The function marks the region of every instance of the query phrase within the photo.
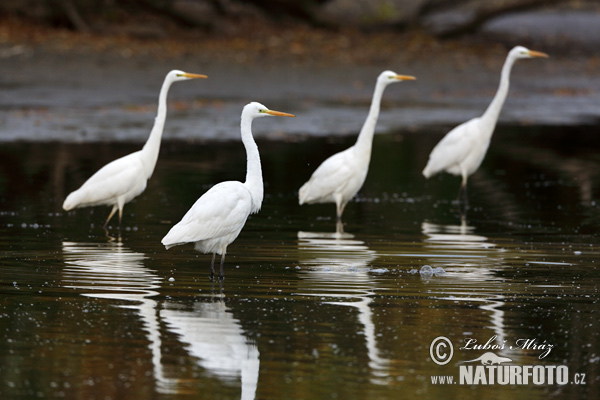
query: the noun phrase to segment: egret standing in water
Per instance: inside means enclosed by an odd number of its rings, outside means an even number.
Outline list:
[[[67,211],[82,207],[106,205],[112,206],[112,210],[103,226],[105,230],[109,222],[117,210],[119,211],[119,228],[121,224],[124,205],[139,195],[145,190],[147,182],[153,173],[159,153],[161,140],[165,123],[167,110],[167,94],[172,83],[179,81],[207,77],[204,75],[188,73],[177,70],[171,70],[166,76],[159,95],[158,111],[153,128],[147,141],[142,149],[113,161],[103,167],[93,175],[77,190],[69,194],[63,204],[63,209]]]
[[[476,171],[482,162],[485,156],[502,107],[506,98],[509,88],[510,72],[515,61],[524,58],[541,57],[548,58],[547,54],[537,51],[533,51],[521,46],[516,46],[509,52],[502,69],[499,87],[495,96],[485,112],[481,117],[474,118],[454,128],[435,146],[430,155],[428,163],[422,173],[427,178],[443,171],[458,176],[463,176],[458,196],[459,200],[462,194],[467,202],[466,190],[468,177]]]
[[[299,204],[336,203],[337,226],[339,231],[342,227],[341,222],[343,212],[346,205],[362,187],[367,175],[371,156],[372,142],[379,113],[381,100],[384,90],[389,84],[406,80],[415,80],[414,76],[399,75],[391,71],[384,71],[378,76],[369,112],[355,144],[349,148],[326,159],[314,172],[309,180],[299,189]]]
[[[294,117],[294,115],[271,110],[259,103],[253,102],[244,107],[241,117],[241,135],[247,156],[247,168],[246,179],[244,183],[237,181],[228,181],[217,184],[200,197],[183,217],[181,221],[171,228],[161,242],[168,249],[174,246],[189,243],[195,243],[195,249],[200,252],[213,254],[211,264],[211,279],[214,275],[214,265],[216,254],[221,254],[220,271],[220,278],[224,279],[224,262],[227,246],[235,240],[241,231],[249,215],[259,211],[262,203],[264,190],[260,158],[258,148],[253,138],[251,128],[252,122],[255,118],[269,116],[281,116]]]

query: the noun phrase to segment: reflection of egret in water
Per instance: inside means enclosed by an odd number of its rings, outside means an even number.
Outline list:
[[[119,242],[97,243],[85,243],[63,242],[63,253],[66,266],[63,272],[64,287],[81,290],[83,296],[116,300],[124,300],[132,303],[124,304],[118,304],[117,307],[135,310],[142,320],[149,340],[155,377],[159,386],[168,385],[161,362],[161,339],[156,309],[157,302],[149,298],[158,294],[156,289],[160,288],[161,279],[151,270],[144,266],[143,262],[147,257],[142,253],[135,252],[124,246]]]
[[[137,253],[126,247],[120,242],[96,243],[85,243],[63,242],[63,254],[66,265],[63,272],[66,287],[84,291],[83,296],[132,302],[132,304],[119,304],[118,307],[135,310],[143,321],[145,329],[148,333],[149,347],[152,352],[152,364],[154,368],[154,375],[159,386],[167,385],[161,362],[161,340],[158,319],[156,313],[156,301],[148,298],[159,294],[156,289],[160,288],[160,278],[151,270],[145,267],[143,262],[147,257],[142,253]]]
[[[188,345],[187,350],[191,355],[200,359],[199,364],[221,379],[227,381],[242,377],[242,399],[254,399],[258,378],[258,351],[255,345],[247,344],[239,323],[219,298],[217,302],[196,304],[193,311],[184,311],[179,304],[172,302],[161,303],[162,310],[157,311],[157,302],[149,298],[158,294],[161,280],[154,272],[143,265],[143,261],[147,258],[144,254],[131,251],[119,242],[97,243],[83,243],[63,242],[65,266],[63,274],[64,286],[82,291],[82,296],[126,301],[115,306],[135,310],[142,320],[149,339],[155,378],[157,383],[157,391],[166,394],[173,394],[185,392],[182,379],[170,377],[171,372],[162,365],[161,338],[161,325],[166,324],[167,329],[177,335],[180,341]]]
[[[376,253],[368,248],[363,241],[355,239],[354,235],[338,231],[333,233],[298,232],[298,246],[300,253],[300,262],[309,268],[301,270],[306,273],[301,275],[306,292],[302,295],[325,297],[333,300],[323,302],[327,304],[353,307],[358,310],[358,320],[363,326],[373,383],[385,384],[388,373],[390,361],[381,356],[377,344],[373,314],[370,305],[373,300],[377,286],[369,274],[369,265],[376,257]]]
[[[466,281],[460,292],[452,293],[444,293],[449,296],[440,298],[454,302],[458,301],[469,303],[475,302],[481,310],[491,311],[489,328],[493,330],[497,343],[502,343],[505,338],[504,312],[501,308],[504,304],[505,296],[497,294],[483,297],[476,295],[464,296],[468,285],[474,283],[478,286],[486,281],[493,281],[500,282],[493,271],[503,268],[504,257],[500,255],[503,250],[498,248],[493,243],[489,243],[487,237],[475,234],[475,227],[467,225],[465,218],[461,218],[461,225],[442,225],[422,222],[422,231],[427,237],[424,241],[432,253],[426,255],[432,264],[444,267],[459,268],[463,272],[459,275],[450,275],[448,279],[460,279]],[[502,288],[497,288],[498,292]]]
[[[194,304],[193,310],[183,309],[183,305],[172,302],[166,302],[160,313],[161,320],[165,322],[168,330],[178,335],[180,341],[186,344],[187,352],[198,359],[198,364],[214,376],[227,383],[241,381],[241,400],[255,399],[259,373],[259,352],[256,345],[248,342],[245,336],[240,323],[233,315],[224,302],[222,297],[216,298],[211,302],[198,302]]]
[[[82,293],[82,295],[91,297],[141,301],[158,294],[155,290],[160,287],[160,279],[153,271],[143,266],[143,260],[147,258],[143,253],[134,252],[118,242],[100,243],[85,243],[63,242],[63,250],[66,266],[64,270],[64,279],[70,284],[65,287],[78,289],[91,290],[93,293]]]
[[[366,268],[369,262],[373,261],[376,257],[376,253],[368,248],[363,241],[354,239],[354,235],[340,231],[334,232],[308,232],[298,231],[298,237],[299,241],[298,246],[302,256],[306,254],[309,258],[300,261],[307,266],[317,267],[321,270],[325,269],[328,272],[338,272],[357,271],[362,268]]]
[[[503,263],[502,249],[498,248],[494,244],[489,242],[487,237],[475,234],[475,228],[466,224],[463,218],[460,225],[443,225],[423,222],[421,226],[422,232],[426,237],[424,241],[427,251],[422,256],[427,259],[430,264],[437,267],[459,269],[463,272],[469,272],[463,278],[468,279],[496,279],[491,267],[495,269]]]
[[[462,218],[461,225],[442,225],[425,222],[422,223],[422,232],[429,237],[424,242],[435,244],[437,248],[462,249],[470,249],[481,248],[485,249],[495,247],[495,245],[488,242],[488,238],[474,233],[475,228],[467,225],[466,221]]]
[[[162,362],[160,327],[156,311],[157,303],[148,297],[157,296],[161,280],[151,269],[145,267],[143,262],[147,257],[142,253],[137,253],[126,247],[120,242],[112,242],[104,243],[85,243],[63,242],[63,252],[66,265],[63,274],[66,287],[85,291],[80,295],[90,297],[117,300],[126,300],[132,304],[120,304],[116,306],[136,311],[144,323],[144,328],[148,334],[149,347],[152,352],[152,363],[154,370],[154,374],[158,387],[170,385],[164,374]]]
[[[491,326],[489,326],[495,333],[497,337],[496,341],[499,343],[503,343],[506,337],[505,332],[504,311],[500,309],[505,303],[505,296],[499,295],[488,299],[482,300],[487,303],[479,306],[481,309],[486,310],[491,312],[490,320]]]

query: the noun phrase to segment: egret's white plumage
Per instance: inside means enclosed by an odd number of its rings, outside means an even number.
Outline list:
[[[147,182],[153,173],[159,153],[161,140],[166,118],[167,108],[166,98],[171,84],[178,81],[199,78],[206,78],[205,75],[188,73],[177,70],[171,70],[166,76],[159,95],[158,110],[154,125],[147,141],[142,149],[113,161],[103,167],[93,175],[77,190],[69,194],[63,204],[63,210],[68,211],[76,208],[92,206],[109,205],[113,207],[104,225],[105,229],[110,220],[117,210],[119,211],[119,227],[121,223],[124,205],[139,195],[145,190]]]
[[[263,185],[262,172],[258,148],[252,136],[251,125],[254,118],[266,116],[286,116],[293,117],[293,115],[271,110],[259,103],[253,102],[244,107],[241,118],[241,137],[247,153],[247,173],[245,182],[228,181],[217,184],[200,197],[184,216],[181,221],[174,226],[162,240],[162,244],[167,248],[187,243],[195,243],[195,249],[204,253],[212,253],[211,274],[214,274],[214,262],[216,254],[221,254],[220,277],[224,276],[223,265],[227,246],[235,240],[241,231],[249,215],[260,210],[263,198]]]
[[[378,76],[370,108],[368,115],[358,136],[357,142],[351,147],[328,158],[316,169],[309,180],[299,189],[299,204],[330,203],[335,203],[338,222],[340,222],[345,206],[361,188],[366,178],[370,161],[372,144],[375,128],[380,110],[381,99],[385,88],[390,84],[404,80],[415,80],[413,76],[399,75],[391,71],[384,71]]]
[[[481,117],[474,118],[454,128],[435,146],[430,155],[428,162],[422,174],[427,178],[443,171],[462,177],[459,195],[466,187],[468,177],[476,171],[482,162],[485,156],[502,107],[507,96],[511,69],[516,60],[523,58],[542,57],[549,57],[544,53],[530,50],[521,46],[516,46],[509,52],[502,69],[499,87],[495,96],[485,112]]]

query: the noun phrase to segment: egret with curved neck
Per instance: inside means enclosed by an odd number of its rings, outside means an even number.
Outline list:
[[[200,197],[183,217],[180,222],[173,226],[161,242],[168,249],[174,246],[190,243],[195,243],[195,249],[200,252],[213,254],[211,264],[211,279],[214,275],[214,266],[216,255],[221,254],[220,273],[220,278],[224,279],[224,260],[228,245],[234,241],[242,230],[249,215],[258,212],[261,207],[264,194],[262,172],[259,152],[251,131],[252,121],[256,118],[268,116],[282,116],[293,117],[294,115],[271,110],[259,103],[253,102],[244,107],[241,118],[241,135],[247,157],[247,169],[245,182],[229,181],[218,183]]]
[[[501,110],[506,98],[509,88],[510,75],[512,67],[517,59],[539,57],[549,57],[544,53],[530,50],[521,46],[516,46],[509,52],[502,69],[499,87],[495,96],[482,116],[470,120],[454,128],[435,146],[430,155],[428,163],[423,171],[423,175],[428,178],[442,171],[463,177],[457,198],[461,199],[461,194],[467,200],[466,194],[467,180],[480,166],[485,156]]]
[[[202,78],[206,78],[206,75],[188,73],[174,69],[166,75],[159,96],[157,116],[150,135],[142,149],[113,161],[103,167],[93,175],[77,190],[69,194],[63,204],[63,208],[66,212],[76,208],[92,206],[108,205],[113,207],[103,227],[106,229],[110,220],[118,209],[119,213],[119,228],[121,224],[124,205],[142,193],[155,168],[158,156],[167,113],[167,94],[172,83],[184,80]]]
[[[326,159],[314,172],[310,178],[299,190],[299,204],[336,203],[337,229],[342,230],[341,219],[345,207],[361,188],[366,178],[370,161],[374,133],[380,110],[381,99],[385,89],[389,84],[406,80],[414,80],[414,76],[399,75],[391,71],[384,71],[378,76],[369,112],[356,141],[353,146]]]

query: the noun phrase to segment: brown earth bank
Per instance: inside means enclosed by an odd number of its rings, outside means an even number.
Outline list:
[[[24,20],[6,17],[0,23],[0,114],[4,114],[0,128],[0,140],[143,140],[147,135],[161,82],[167,71],[175,68],[210,75],[206,82],[177,84],[170,94],[172,139],[237,138],[237,122],[242,106],[249,101],[259,101],[272,108],[295,113],[301,117],[292,122],[268,124],[262,135],[279,138],[282,131],[299,135],[333,135],[356,134],[366,113],[376,76],[385,69],[416,76],[418,81],[387,88],[378,130],[417,129],[424,126],[452,125],[482,113],[496,90],[500,70],[509,48],[522,42],[507,43],[484,36],[471,36],[458,40],[439,40],[421,31],[398,33],[389,30],[376,32],[349,28],[333,30],[312,28],[294,21],[275,22],[259,18],[238,21],[227,31],[210,33],[163,25],[161,37],[136,35],[133,28],[108,34],[82,33],[36,25]],[[521,60],[513,70],[510,93],[499,123],[514,124],[571,125],[596,124],[600,109],[600,58],[598,53],[557,51],[550,41],[535,49],[550,53],[550,60]]]

